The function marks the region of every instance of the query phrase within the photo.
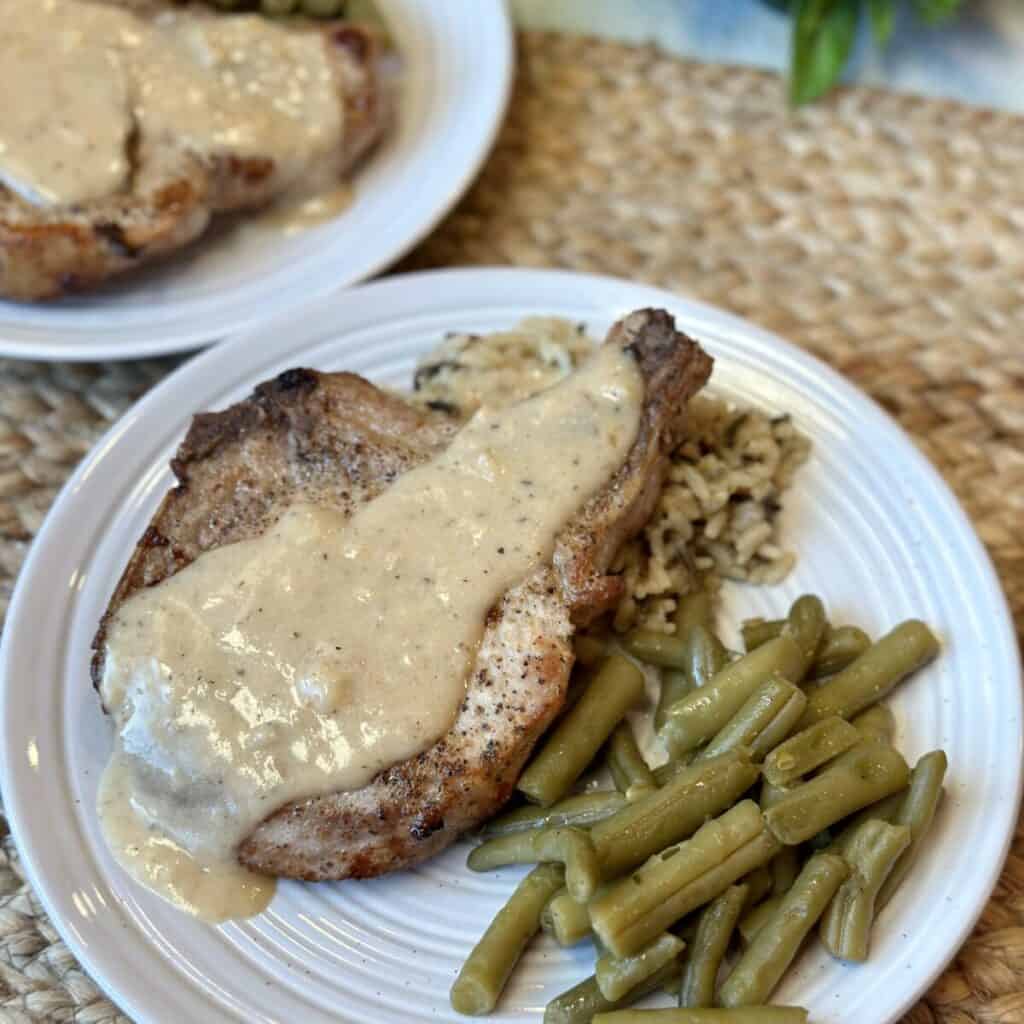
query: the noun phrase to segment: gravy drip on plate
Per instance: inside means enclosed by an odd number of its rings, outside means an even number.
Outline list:
[[[271,881],[244,873],[235,860],[238,845],[264,818],[288,802],[327,792],[359,789],[383,769],[428,749],[451,727],[464,695],[488,613],[510,589],[551,557],[557,533],[621,466],[637,434],[644,385],[632,356],[613,346],[600,349],[582,368],[555,387],[509,409],[479,412],[436,459],[405,474],[348,519],[333,509],[297,503],[264,535],[209,551],[166,581],[135,594],[120,608],[108,631],[101,695],[118,729],[116,748],[101,786],[99,812],[107,839],[122,864],[144,884],[200,916],[215,920],[255,913],[272,895]]]
[[[268,207],[254,222],[259,228],[275,228],[286,237],[295,235],[327,222],[346,210],[353,202],[353,189],[349,183],[344,182],[309,196],[295,195],[286,195]]]
[[[0,180],[27,200],[40,205],[68,205],[112,197],[127,186],[134,171],[129,154],[136,133],[149,146],[183,147],[201,158],[268,157],[282,186],[307,195],[337,181],[343,126],[339,84],[321,32],[286,29],[260,16],[205,16],[194,9],[145,16],[125,8],[87,0],[36,0],[28,13],[24,0],[0,0],[0,86],[6,102],[0,127]]]

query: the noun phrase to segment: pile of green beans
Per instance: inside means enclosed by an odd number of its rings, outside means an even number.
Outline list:
[[[564,947],[591,940],[595,948],[595,975],[549,1002],[544,1024],[807,1024],[804,1009],[765,1005],[814,928],[837,958],[858,962],[867,958],[874,921],[911,869],[939,806],[947,764],[942,750],[923,755],[912,770],[893,746],[897,723],[882,700],[901,680],[936,656],[939,642],[925,624],[903,622],[875,643],[856,625],[831,626],[820,598],[804,594],[783,618],[743,623],[744,656],[731,656],[716,634],[710,593],[698,590],[679,599],[672,635],[639,629],[617,640],[596,630],[576,640],[575,701],[554,724],[516,786],[529,803],[491,820],[469,858],[469,867],[484,872],[512,864],[536,863],[487,930],[452,987],[452,1005],[463,1014],[489,1013],[528,942],[541,929]],[[637,661],[662,681],[654,722],[670,761],[655,768],[648,763],[627,716],[644,700],[644,678]],[[678,1010],[630,1010],[632,1004],[656,990],[678,995]],[[612,779],[615,789],[593,789],[596,769]]]

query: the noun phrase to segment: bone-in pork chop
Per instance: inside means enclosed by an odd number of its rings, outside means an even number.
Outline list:
[[[179,10],[130,9],[97,0],[52,0],[27,12],[23,0],[0,0],[0,41],[5,52],[0,77],[5,104],[0,123],[0,296],[25,300],[44,299],[88,289],[190,243],[206,232],[215,214],[255,209],[279,197],[324,193],[380,136],[386,119],[374,38],[359,26],[337,23],[321,28],[293,27],[254,15],[217,15],[193,6]]]
[[[494,812],[507,799],[532,748],[563,705],[572,658],[572,632],[616,604],[623,584],[607,571],[621,544],[643,526],[659,493],[668,452],[676,445],[685,424],[687,399],[701,387],[710,373],[711,359],[660,310],[640,310],[614,325],[605,344],[621,347],[635,361],[644,388],[638,430],[623,464],[557,534],[553,556],[505,593],[489,614],[464,697],[450,730],[421,754],[382,770],[364,787],[295,801],[272,812],[240,846],[239,860],[259,873],[312,880],[369,877],[414,864],[439,851]],[[421,409],[350,374],[292,370],[259,387],[251,397],[223,412],[197,416],[172,465],[179,484],[168,494],[127,566],[95,639],[92,672],[97,687],[103,679],[107,628],[129,596],[178,572],[206,551],[263,534],[296,502],[321,504],[350,514],[385,491],[398,477],[444,450],[461,425],[444,413]]]

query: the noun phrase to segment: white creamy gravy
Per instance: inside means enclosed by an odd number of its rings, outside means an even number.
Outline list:
[[[505,410],[478,413],[436,459],[405,474],[347,520],[335,510],[296,504],[265,535],[207,552],[171,578],[128,599],[109,626],[101,695],[117,726],[117,746],[101,786],[99,810],[107,840],[123,865],[144,884],[199,915],[214,920],[256,912],[272,894],[272,882],[243,874],[234,860],[238,845],[265,817],[289,801],[327,792],[358,789],[383,769],[427,749],[451,727],[463,697],[489,611],[509,589],[550,558],[558,531],[620,467],[637,435],[643,384],[632,356],[607,346],[558,386]]]
[[[336,179],[344,119],[337,78],[320,32],[287,30],[260,16],[214,16],[168,11],[149,17],[124,8],[86,0],[36,0],[28,17],[24,0],[0,0],[0,88],[6,100],[0,124],[0,180],[30,201],[41,204],[73,204],[111,196],[126,185],[132,170],[127,151],[136,127],[147,144],[178,143],[205,157],[228,153],[272,158],[281,183],[309,193]]]

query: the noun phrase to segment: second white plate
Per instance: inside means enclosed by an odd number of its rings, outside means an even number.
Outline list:
[[[598,338],[619,315],[638,306],[664,306],[716,356],[713,390],[729,398],[790,415],[813,442],[813,453],[787,500],[784,538],[800,552],[797,569],[779,588],[727,587],[724,618],[778,614],[801,591],[819,592],[836,621],[861,623],[875,635],[913,615],[930,622],[944,641],[942,657],[895,693],[899,745],[910,760],[939,745],[950,754],[947,798],[919,864],[878,922],[869,963],[843,967],[812,945],[775,998],[809,1007],[814,1024],[888,1024],[906,1010],[965,939],[999,873],[1016,818],[1021,768],[1021,694],[1016,648],[1007,610],[987,557],[949,491],[912,444],[871,401],[810,356],[741,320],[670,294],[620,281],[544,271],[481,270],[393,278],[348,291],[305,313],[299,326],[273,323],[188,362],[127,414],[86,460],[57,500],[24,568],[9,612],[1,660],[3,799],[30,878],[71,949],[124,1009],[141,1021],[459,1021],[446,996],[461,963],[516,881],[515,869],[479,875],[465,869],[467,842],[412,870],[368,882],[310,885],[283,883],[268,911],[257,918],[216,928],[197,923],[136,886],[114,863],[101,838],[95,814],[96,784],[112,739],[88,679],[89,642],[125,560],[171,481],[167,465],[193,411],[221,407],[246,395],[254,384],[294,365],[353,370],[388,385],[407,386],[415,358],[449,330],[490,331],[542,312],[584,322]],[[545,1003],[592,971],[591,944],[561,951],[544,937],[531,947],[492,1020],[538,1019]]]
[[[268,222],[242,217],[232,226],[223,225],[163,263],[120,278],[94,293],[40,304],[0,302],[0,356],[39,359],[82,360],[139,358],[187,350],[220,340],[371,276],[395,261],[434,227],[466,190],[490,149],[507,105],[513,67],[513,33],[504,0],[376,0],[401,57],[395,123],[354,176],[352,205],[325,223],[290,237]]]

